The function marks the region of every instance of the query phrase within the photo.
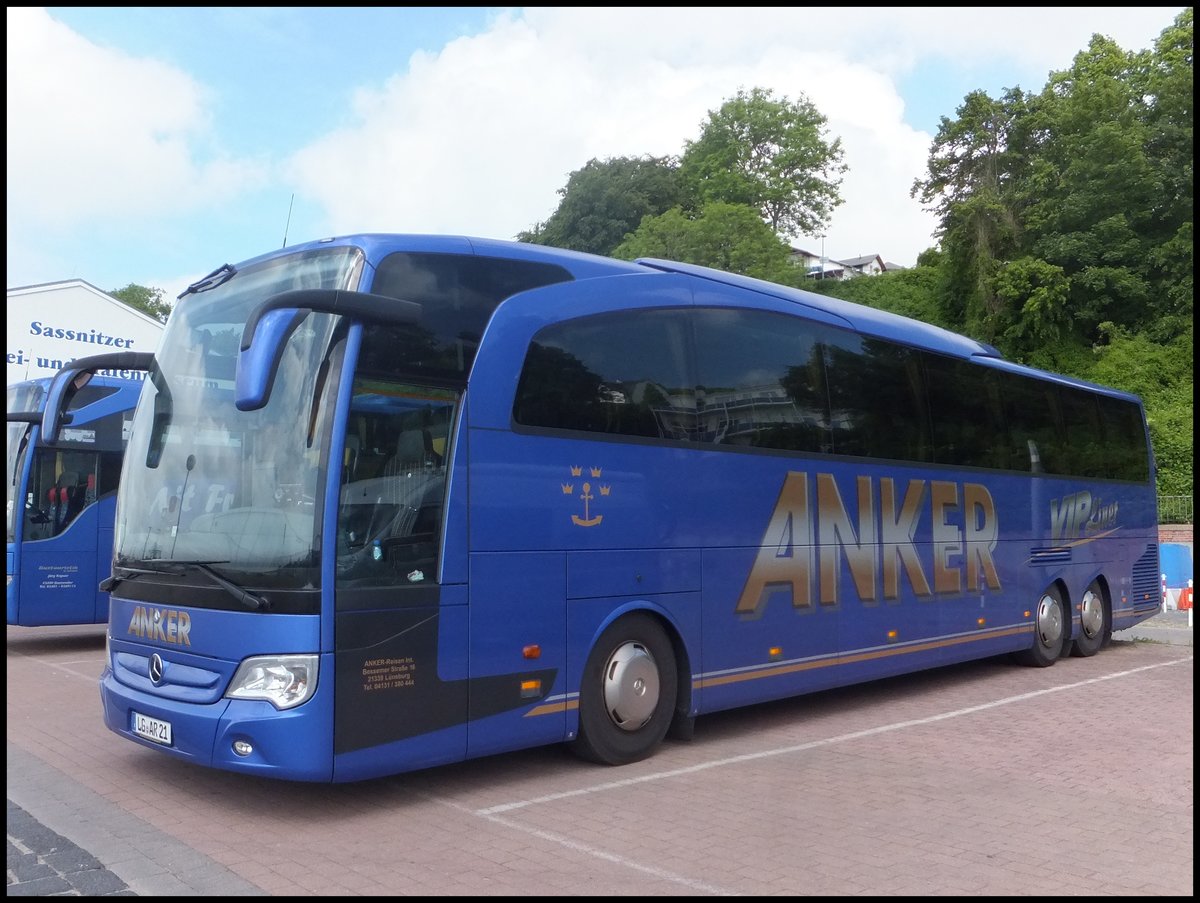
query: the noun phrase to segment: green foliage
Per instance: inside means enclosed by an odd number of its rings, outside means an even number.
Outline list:
[[[918,266],[914,268],[889,272],[872,277],[863,277],[846,280],[806,280],[801,287],[813,292],[876,308],[945,328],[951,328],[951,324],[944,319],[936,301],[939,272],[934,266]]]
[[[669,158],[639,157],[622,157],[603,161],[592,159],[582,168],[571,173],[565,187],[558,192],[561,197],[559,205],[547,221],[517,235],[519,241],[608,255],[648,216],[656,216],[680,204],[682,197],[677,163]]]
[[[165,290],[131,283],[123,288],[108,291],[107,294],[121,301],[127,305],[165,323],[173,306],[165,300]]]
[[[569,176],[558,206],[548,219],[516,235],[522,241],[609,255],[645,222],[677,209],[681,219],[691,221],[690,231],[730,218],[727,210],[706,215],[705,207],[716,204],[743,206],[754,212],[778,236],[819,233],[842,200],[838,191],[845,168],[840,139],[829,140],[825,134],[827,119],[806,99],[776,98],[771,91],[757,88],[741,92],[710,113],[698,140],[686,143],[683,157],[627,157],[591,161]],[[761,236],[751,235],[752,246],[738,252],[728,247],[717,254],[715,237],[701,242],[707,249],[700,256],[741,260],[739,266],[760,271],[773,270],[762,262]],[[662,222],[655,237],[645,239],[652,244],[672,246],[668,233],[677,224]],[[792,279],[792,270],[782,268],[777,274]]]
[[[820,234],[828,225],[833,210],[841,203],[839,188],[846,168],[840,139],[826,139],[827,118],[802,94],[799,99],[776,98],[769,89],[755,88],[748,92],[740,91],[716,111],[710,111],[698,140],[687,143],[681,161],[681,173],[694,205],[700,207],[716,201],[753,207],[778,235]]]
[[[991,331],[1000,333],[1004,344],[1011,348],[1029,349],[1060,342],[1070,327],[1070,313],[1068,307],[1069,286],[1061,268],[1037,258],[1024,257],[997,267],[993,285],[994,294],[999,302],[996,307],[997,315],[1012,313],[1003,324],[996,324]]]
[[[1151,252],[1151,263],[1162,275],[1158,281],[1160,315],[1156,320],[1145,325],[1146,332],[1157,340],[1166,340],[1191,328],[1194,321],[1193,314],[1193,223],[1189,221],[1180,225],[1178,231]]]
[[[754,209],[744,205],[715,202],[704,206],[698,214],[690,216],[678,207],[657,217],[650,217],[613,252],[616,258],[631,260],[641,257],[654,257],[712,267],[726,271],[782,283],[795,282],[800,274],[790,261],[790,249],[762,220]]]

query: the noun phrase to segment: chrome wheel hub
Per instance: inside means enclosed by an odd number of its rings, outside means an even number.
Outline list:
[[[615,650],[606,663],[603,678],[603,692],[606,709],[613,723],[626,731],[636,731],[649,721],[658,705],[660,693],[660,684],[657,666],[648,649],[640,643],[630,642],[623,644]]]

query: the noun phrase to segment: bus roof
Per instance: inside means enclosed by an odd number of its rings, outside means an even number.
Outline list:
[[[738,275],[707,267],[652,258],[640,258],[637,263],[667,272],[679,273],[765,294],[837,316],[859,333],[898,342],[957,357],[978,357],[1001,358],[1000,352],[993,347],[945,329],[917,320],[867,306],[750,277]]]
[[[398,248],[415,252],[469,254],[554,263],[559,263],[578,278],[641,272],[646,269],[635,263],[588,253],[522,242],[457,235],[423,234],[358,233],[320,239],[279,249],[241,262],[238,266],[246,266],[287,254],[329,247],[361,247],[371,261],[377,261],[380,256]]]
[[[284,247],[238,263],[239,268],[293,253],[329,247],[360,247],[373,262],[399,247],[412,252],[471,254],[560,264],[578,279],[643,272],[648,269],[688,276],[767,295],[836,317],[859,333],[954,357],[969,358],[1003,369],[1138,401],[1138,397],[1112,388],[1053,373],[1006,360],[996,347],[922,321],[849,301],[704,266],[654,258],[640,258],[631,262],[584,252],[524,242],[459,235],[412,233],[350,233]]]

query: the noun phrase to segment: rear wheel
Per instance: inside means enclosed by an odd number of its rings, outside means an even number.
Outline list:
[[[1061,595],[1056,588],[1050,587],[1043,592],[1038,601],[1035,613],[1034,641],[1030,648],[1017,653],[1015,657],[1022,664],[1035,667],[1047,667],[1054,664],[1063,652],[1067,620],[1064,603]]]
[[[580,732],[570,749],[582,758],[603,764],[621,765],[647,758],[663,740],[671,723],[677,696],[677,677],[674,651],[669,638],[654,618],[640,613],[620,618],[603,632],[589,656],[581,681],[579,701]]]
[[[1076,637],[1072,651],[1075,656],[1086,657],[1094,655],[1106,644],[1111,632],[1111,623],[1108,607],[1101,587],[1098,582],[1093,582],[1083,594],[1080,608],[1081,616],[1080,635]]]

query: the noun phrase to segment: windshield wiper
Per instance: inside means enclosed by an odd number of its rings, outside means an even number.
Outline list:
[[[180,576],[194,569],[202,572],[239,602],[254,611],[266,611],[271,606],[267,599],[245,590],[217,573],[210,565],[229,563],[224,560],[197,561],[183,560],[160,559],[146,559],[141,563],[152,567],[138,567],[114,566],[112,576],[102,581],[99,586],[101,591],[109,592],[125,579],[146,574],[152,574]]]
[[[196,282],[189,285],[177,298],[181,299],[191,293],[197,293],[217,287],[223,284],[235,275],[237,271],[233,266],[227,263],[219,267],[211,273]]]

